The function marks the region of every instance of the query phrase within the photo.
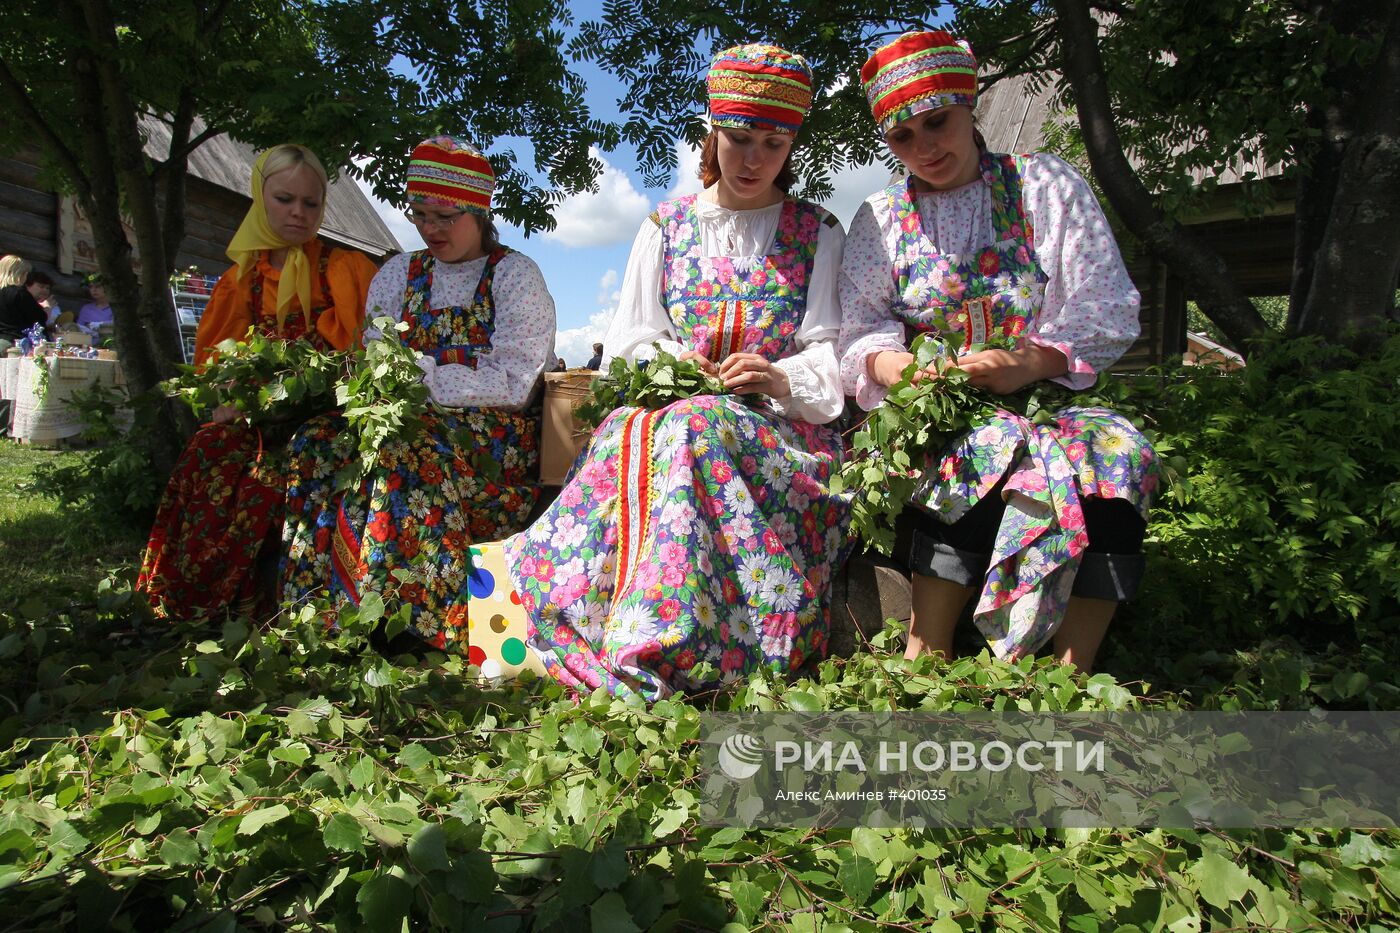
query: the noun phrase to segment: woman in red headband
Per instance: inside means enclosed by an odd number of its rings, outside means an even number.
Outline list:
[[[883,136],[909,177],[868,198],[853,220],[842,267],[841,366],[844,386],[866,410],[874,408],[913,361],[907,341],[911,334],[934,332],[963,345],[957,361],[975,385],[1000,395],[1042,380],[1085,389],[1126,350],[1138,334],[1139,295],[1129,279],[1108,225],[1089,187],[1070,166],[1050,154],[1015,157],[988,152],[973,120],[977,66],[970,50],[945,32],[910,33],[876,51],[862,68],[862,82]],[[1051,426],[1035,425],[1004,411],[937,458],[915,500],[916,529],[910,561],[914,577],[914,610],[906,656],[934,650],[951,656],[954,626],[968,600],[980,589],[973,617],[997,656],[1016,659],[1050,641],[1061,660],[1088,670],[1118,602],[1131,597],[1141,577],[1146,511],[1157,482],[1155,455],[1145,439],[1127,420],[1105,409],[1066,408]],[[1006,348],[971,349],[991,341]]]
[[[415,352],[431,402],[421,432],[412,440],[385,445],[376,468],[359,488],[338,496],[333,489],[334,472],[352,457],[338,417],[313,421],[293,439],[283,582],[283,598],[295,600],[328,593],[334,602],[357,602],[370,592],[411,605],[410,630],[438,648],[468,653],[466,606],[471,542],[495,541],[522,527],[536,502],[538,416],[525,413],[543,372],[554,360],[555,307],[539,269],[527,256],[499,244],[489,210],[495,178],[488,160],[473,146],[446,135],[424,141],[412,153],[407,182],[408,217],[420,231],[428,248],[390,258],[369,287],[366,340],[399,339]],[[407,329],[382,333],[373,324],[386,315]],[[499,477],[488,478],[479,467],[484,457],[499,465]]]
[[[840,436],[828,425],[843,409],[833,342],[840,324],[835,284],[843,235],[839,223],[820,207],[789,196],[792,141],[811,100],[811,74],[803,58],[772,46],[747,45],[720,52],[707,76],[713,129],[702,153],[702,193],[664,202],[643,224],[630,256],[620,305],[605,339],[606,354],[636,360],[655,355],[654,344],[721,379],[727,391],[675,403],[658,411],[620,408],[597,430],[557,501],[529,531],[506,542],[507,564],[532,624],[532,640],[551,675],[585,693],[595,688],[653,698],[761,669],[788,671],[825,652],[832,576],[848,549],[848,502],[827,492],[827,480],[843,458]],[[703,662],[712,674],[696,676]]]
[[[243,340],[251,328],[264,336],[307,341],[322,349],[348,350],[359,334],[369,284],[377,271],[371,258],[355,250],[328,247],[316,238],[324,215],[328,175],[315,155],[302,146],[287,143],[262,152],[252,172],[252,205],[227,250],[236,265],[220,278],[201,317],[196,336],[196,361],[205,362],[224,339]],[[245,422],[235,409],[225,406],[214,411],[211,424],[194,435],[171,476],[152,528],[137,585],[149,597],[158,615],[176,618],[224,611],[237,601],[250,610],[257,606],[256,565],[268,539],[274,553],[282,525],[286,474],[285,449]]]

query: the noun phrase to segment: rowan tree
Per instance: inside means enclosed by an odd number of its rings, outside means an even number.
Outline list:
[[[727,45],[762,39],[799,51],[813,64],[818,90],[797,157],[810,194],[825,193],[832,170],[884,157],[859,85],[859,67],[872,49],[904,31],[944,25],[972,41],[987,83],[1018,74],[1055,87],[1059,101],[1075,121],[1098,187],[1130,234],[1179,275],[1189,296],[1239,349],[1269,328],[1220,258],[1179,221],[1211,188],[1197,177],[1261,158],[1297,181],[1296,248],[1286,332],[1361,346],[1392,313],[1400,260],[1400,5],[1394,0],[1319,3],[1264,0],[1003,0],[993,3],[857,3],[852,0],[797,0],[783,4],[613,0],[600,18],[583,26],[574,47],[631,85],[621,103],[624,136],[638,146],[648,179],[659,181],[675,164],[671,142],[678,134],[696,142],[705,132],[702,75],[712,52]],[[1262,184],[1245,184],[1242,195],[1253,209],[1269,196]]]
[[[360,160],[381,196],[396,198],[411,143],[434,131],[449,131],[481,142],[500,174],[498,201],[503,218],[531,230],[548,226],[553,201],[590,185],[598,167],[588,154],[590,145],[612,146],[617,136],[608,124],[592,119],[583,100],[583,84],[561,50],[569,15],[550,4],[509,0],[455,3],[444,0],[248,0],[165,0],[156,4],[126,0],[17,0],[7,5],[0,55],[0,146],[37,145],[56,187],[72,192],[92,224],[100,268],[109,278],[117,345],[129,383],[138,392],[152,391],[181,358],[178,329],[166,286],[183,234],[188,156],[210,137],[226,132],[259,147],[287,141],[308,144],[332,170]],[[189,426],[171,406],[150,440],[158,469],[172,466]],[[167,123],[171,139],[167,151],[148,157],[144,119]],[[533,148],[533,161],[520,165],[514,150],[521,139]],[[129,263],[135,245],[147,273],[139,282]],[[134,232],[130,243],[123,229],[124,216]]]

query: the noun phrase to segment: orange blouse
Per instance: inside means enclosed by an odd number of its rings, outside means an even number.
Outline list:
[[[378,269],[369,257],[356,250],[328,247],[314,239],[304,247],[312,272],[313,301],[324,309],[315,320],[316,328],[328,345],[338,350],[348,349],[356,342],[363,322],[369,286]],[[242,340],[254,322],[252,303],[252,273],[240,279],[235,265],[223,275],[215,286],[200,320],[196,334],[195,363],[205,363],[216,344],[228,339]],[[272,268],[264,251],[258,256],[256,272],[264,276],[260,307],[255,310],[259,318],[274,323],[280,270]],[[329,296],[316,294],[321,288],[321,278],[318,272],[322,248],[330,250],[325,276],[330,290]],[[294,300],[285,317],[287,324],[302,315],[299,301]]]

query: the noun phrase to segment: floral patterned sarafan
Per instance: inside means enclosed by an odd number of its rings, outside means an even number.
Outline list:
[[[435,409],[427,412],[421,432],[411,440],[389,443],[379,453],[378,465],[354,493],[337,494],[334,489],[335,473],[355,455],[337,415],[311,421],[292,441],[282,577],[284,599],[300,600],[326,591],[334,603],[356,603],[370,591],[411,605],[410,629],[437,648],[468,653],[466,606],[470,570],[469,545],[474,541],[495,541],[523,527],[537,499],[538,417],[496,409]],[[474,366],[477,355],[490,349],[495,317],[490,284],[496,265],[507,252],[502,248],[488,260],[471,306],[430,310],[432,257],[414,254],[405,299],[406,332],[383,335],[438,359]],[[490,479],[480,467],[487,458],[499,466],[500,478]]]
[[[915,503],[950,523],[960,518],[1005,476],[1008,502],[974,618],[997,656],[1015,659],[1040,648],[1058,627],[1088,540],[1081,504],[1082,496],[1125,499],[1145,517],[1158,481],[1158,463],[1149,442],[1127,419],[1107,409],[1069,407],[1056,412],[1054,426],[1037,425],[1006,411],[970,432],[933,462]],[[991,191],[996,242],[973,255],[938,254],[925,239],[910,182],[893,185],[886,191],[891,217],[901,232],[893,271],[902,303],[893,309],[910,336],[931,331],[961,337],[965,348],[1000,335],[1013,345],[1032,326],[1047,280],[1034,255],[1034,235],[1021,199],[1021,159],[1012,156],[982,152],[982,178]]]
[[[158,616],[182,619],[236,607],[255,612],[269,607],[259,605],[255,584],[256,562],[267,539],[277,540],[283,516],[287,471],[286,449],[266,443],[257,429],[242,423],[204,425],[191,439],[173,471],[155,517],[136,586],[148,596]],[[274,315],[257,315],[254,326],[260,335],[288,340],[307,340],[319,349],[329,349],[314,323],[330,304],[331,288],[326,271],[331,250],[322,249],[319,267],[319,306],[313,309],[310,328],[303,314],[289,314],[280,329]],[[255,269],[251,282],[252,308],[262,309],[263,275]]]
[[[828,479],[844,457],[840,435],[832,428],[780,417],[761,402],[724,394],[683,400],[656,411],[619,408],[598,428],[553,505],[529,530],[505,542],[506,563],[531,623],[531,641],[551,675],[583,692],[596,688],[651,698],[706,685],[691,672],[704,661],[724,680],[765,668],[786,672],[826,653],[831,577],[849,552],[849,503],[828,492]],[[824,210],[793,199],[784,204],[773,249],[761,263],[702,256],[693,196],[663,203],[653,218],[663,229],[665,301],[679,341],[717,361],[739,350],[777,359],[794,354]]]

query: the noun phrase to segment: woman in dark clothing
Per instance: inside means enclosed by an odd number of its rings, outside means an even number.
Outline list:
[[[0,261],[0,304],[0,339],[11,343],[19,341],[27,330],[35,324],[44,324],[47,320],[47,312],[24,285],[31,271],[30,263],[18,257],[10,256]]]

